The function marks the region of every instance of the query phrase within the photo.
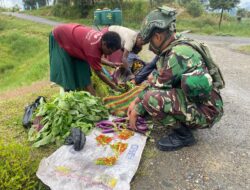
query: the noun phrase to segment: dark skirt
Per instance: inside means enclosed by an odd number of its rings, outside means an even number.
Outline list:
[[[66,90],[82,90],[91,83],[91,70],[89,65],[87,61],[78,59],[71,56],[62,48],[60,47],[58,43],[54,38],[53,34],[51,33],[49,37],[49,44],[50,66],[50,79],[53,83],[54,82],[62,87]]]

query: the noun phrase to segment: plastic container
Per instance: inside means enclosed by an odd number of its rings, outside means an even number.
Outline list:
[[[113,22],[112,11],[109,9],[103,9],[101,12],[101,25],[109,25],[113,24]]]
[[[100,9],[96,9],[94,12],[94,24],[97,25],[101,25],[102,21],[101,18],[102,10]]]
[[[116,8],[117,9],[112,10],[113,22],[114,25],[122,25],[122,11],[120,9]]]

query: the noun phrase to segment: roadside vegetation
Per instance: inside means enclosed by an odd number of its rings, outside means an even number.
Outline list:
[[[242,17],[241,21],[237,20],[237,17],[230,16],[225,10],[222,19],[220,29],[218,24],[219,24],[221,17],[221,13],[210,13],[206,12],[200,3],[195,0],[191,0],[193,1],[188,1],[184,4],[171,3],[167,5],[169,5],[176,8],[178,10],[177,23],[177,28],[179,32],[189,30],[193,33],[228,36],[250,36],[250,19],[247,14],[247,13],[242,16],[241,11],[240,13]],[[93,6],[89,8],[87,12],[84,15],[80,14],[79,9],[74,7],[68,8],[68,6],[64,6],[63,4],[59,4],[54,6],[47,7],[43,7],[39,9],[31,10],[24,12],[26,13],[51,19],[62,22],[74,22],[81,23],[87,25],[93,25],[94,11],[98,8],[102,9],[106,7],[113,9],[120,6],[114,3],[108,3],[108,0],[107,3],[97,3]],[[123,25],[137,30],[139,29],[142,21],[146,14],[156,6],[157,4],[150,5],[147,1],[124,1],[122,7],[123,21]]]
[[[49,81],[49,68],[48,45],[48,35],[52,28],[51,26],[44,25],[31,22],[0,14],[0,101],[0,185],[0,189],[4,189],[8,190],[13,189],[17,190],[40,189],[46,188],[38,181],[35,174],[40,160],[45,156],[47,156],[57,149],[55,145],[50,145],[43,148],[35,149],[31,148],[31,143],[27,142],[28,136],[28,131],[22,127],[22,118],[25,106],[35,100],[39,96],[43,96],[50,98],[59,93],[59,87],[50,88],[50,85],[46,85],[41,88],[39,86],[35,89],[20,95],[13,95],[9,98],[4,98],[5,93],[11,90],[18,94],[19,88],[23,86],[35,85],[39,81]],[[99,96],[105,96],[108,92],[108,88],[93,74],[94,85]]]
[[[245,45],[247,46],[240,46],[237,50],[243,53],[250,54],[250,45]]]
[[[36,24],[6,16],[0,15],[0,78],[0,92],[17,87],[23,85],[28,85],[35,81],[42,80],[40,79],[48,78],[48,47],[47,43],[49,31],[51,30],[51,26]]]

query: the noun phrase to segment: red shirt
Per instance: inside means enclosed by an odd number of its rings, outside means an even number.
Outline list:
[[[70,55],[79,59],[86,60],[94,70],[101,70],[101,58],[102,54],[101,49],[101,39],[103,34],[100,32],[93,29],[89,27],[77,24],[63,24],[54,28],[53,33],[54,36],[56,40],[63,49]]]

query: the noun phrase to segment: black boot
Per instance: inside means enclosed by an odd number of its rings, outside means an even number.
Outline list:
[[[167,136],[160,139],[157,144],[159,150],[166,151],[172,151],[177,150],[185,146],[190,146],[196,143],[195,139],[190,129],[186,127],[182,126],[178,128],[173,130],[173,132]]]

